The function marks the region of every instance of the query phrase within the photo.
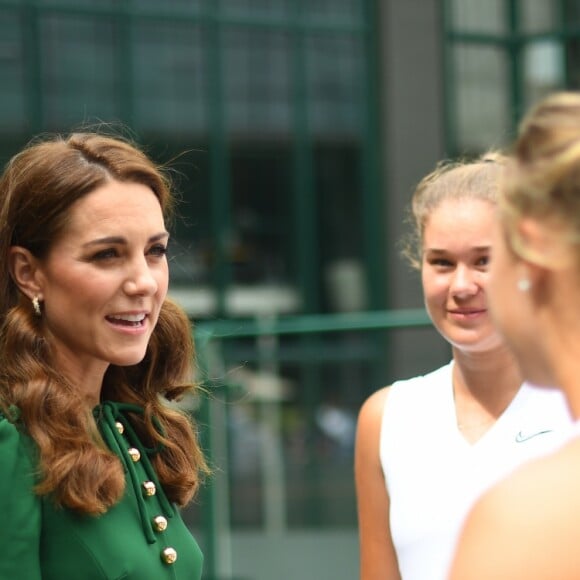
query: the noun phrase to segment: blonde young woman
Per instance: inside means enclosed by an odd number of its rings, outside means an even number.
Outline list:
[[[447,163],[422,180],[414,194],[412,206],[416,227],[416,260],[421,273],[426,308],[436,328],[452,349],[452,361],[429,374],[396,383],[371,395],[360,411],[356,441],[355,469],[360,535],[360,580],[438,580],[446,577],[460,526],[470,506],[482,490],[524,461],[557,445],[571,419],[560,392],[539,390],[523,383],[516,361],[489,318],[486,293],[498,183],[504,171],[504,157],[490,154],[471,163]]]
[[[451,576],[455,580],[504,580],[518,578],[529,580],[570,580],[579,578],[580,565],[580,425],[580,94],[561,93],[549,97],[535,107],[523,121],[501,198],[500,223],[494,238],[494,257],[490,287],[490,304],[498,326],[515,353],[524,377],[541,385],[558,385],[565,395],[576,423],[573,437],[557,451],[522,468],[485,495],[471,513],[464,531]]]

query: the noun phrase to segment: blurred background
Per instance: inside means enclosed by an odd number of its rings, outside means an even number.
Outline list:
[[[170,293],[185,307],[194,323],[204,398],[185,402],[195,416],[215,472],[195,504],[184,514],[206,554],[205,580],[344,579],[357,577],[358,549],[352,464],[356,416],[364,398],[381,386],[431,369],[449,359],[450,352],[426,322],[418,279],[399,255],[407,207],[414,185],[440,158],[474,154],[510,143],[523,112],[545,93],[580,83],[580,1],[574,0],[115,0],[0,0],[0,160],[2,164],[36,133],[69,131],[83,125],[119,124],[158,161],[172,166],[181,200],[180,215],[172,229]]]

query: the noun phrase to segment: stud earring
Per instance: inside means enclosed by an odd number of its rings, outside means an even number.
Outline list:
[[[530,280],[526,278],[522,278],[517,281],[517,287],[520,292],[528,292],[531,288],[531,284]]]
[[[32,299],[32,305],[36,316],[39,317],[42,315],[39,297],[35,295]]]

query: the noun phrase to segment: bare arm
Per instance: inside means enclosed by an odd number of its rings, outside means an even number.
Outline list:
[[[379,457],[379,439],[384,405],[389,388],[384,388],[370,396],[363,405],[359,414],[356,437],[355,456],[355,476],[359,529],[360,555],[360,580],[401,580],[397,559],[391,535],[389,520],[389,499]]]

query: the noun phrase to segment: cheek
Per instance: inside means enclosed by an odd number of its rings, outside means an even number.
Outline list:
[[[429,302],[440,301],[441,299],[445,299],[449,287],[449,283],[446,277],[440,275],[436,275],[431,272],[426,272],[424,271],[422,275],[422,286],[425,302]]]
[[[168,265],[164,263],[164,265],[156,274],[156,278],[158,289],[158,294],[163,300],[166,296],[168,291],[169,283],[169,274]]]

